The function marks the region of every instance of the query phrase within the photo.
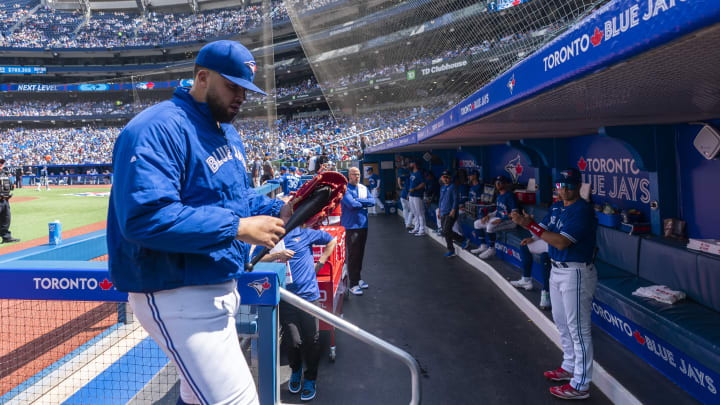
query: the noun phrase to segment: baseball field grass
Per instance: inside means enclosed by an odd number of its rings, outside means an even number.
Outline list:
[[[111,190],[109,186],[83,187],[69,187],[54,187],[49,191],[38,191],[33,187],[25,187],[13,190],[13,196],[10,200],[12,219],[10,229],[14,238],[19,238],[24,242],[39,238],[48,238],[48,223],[58,220],[62,223],[62,232],[107,220],[108,196],[93,196],[93,193],[107,193]],[[13,244],[2,244],[3,248]]]

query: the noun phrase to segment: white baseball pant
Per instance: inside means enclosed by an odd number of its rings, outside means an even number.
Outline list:
[[[414,217],[414,228],[416,232],[425,233],[425,208],[424,203],[422,197],[409,196],[409,200]]]
[[[177,368],[180,374],[182,401],[189,404],[259,405],[255,384],[240,347],[235,325],[235,315],[240,304],[240,297],[236,288],[236,281],[232,280],[221,284],[183,287],[151,293],[129,293],[129,302],[137,319]]]
[[[474,229],[485,229],[487,233],[491,233],[513,229],[517,226],[512,220],[508,219],[504,219],[497,223],[492,223],[496,220],[494,214],[490,214],[491,216],[487,222],[483,223],[481,219],[476,220],[474,223]]]
[[[374,214],[378,213],[377,212],[376,208],[379,208],[381,213],[383,212],[385,208],[384,205],[381,200],[379,194],[379,186],[371,191],[371,195],[374,197],[375,201],[375,205],[369,208],[369,213]]]
[[[587,265],[583,263],[567,262],[568,268],[557,267],[553,265],[550,278],[550,297],[552,304],[552,313],[555,324],[560,334],[563,356],[562,369],[574,374],[570,384],[573,388],[583,391],[588,389],[592,378],[593,350],[591,331],[591,306],[593,295],[597,285],[597,273],[593,265]]]
[[[401,197],[401,204],[403,212],[403,216],[406,228],[407,227],[409,227],[413,225],[413,221],[414,219],[409,200],[407,199],[402,199]]]

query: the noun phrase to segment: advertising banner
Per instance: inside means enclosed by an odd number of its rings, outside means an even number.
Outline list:
[[[697,359],[693,359],[678,349],[648,331],[617,313],[609,306],[594,299],[592,306],[592,321],[638,356],[643,359],[684,389],[700,401],[707,404],[720,402],[720,397],[717,391],[717,386],[720,376],[700,363]]]

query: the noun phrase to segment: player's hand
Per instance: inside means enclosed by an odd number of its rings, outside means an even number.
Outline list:
[[[455,210],[456,209],[452,209],[449,215],[449,216],[454,218],[456,213]]]
[[[530,238],[526,238],[521,241],[521,246],[525,246],[530,243],[532,243],[534,239],[531,236]]]
[[[282,219],[263,215],[244,218],[240,218],[236,239],[240,240],[247,243],[263,246],[269,248],[273,248],[285,231],[283,227],[284,224]]]
[[[276,259],[277,260],[281,262],[286,262],[291,259],[294,255],[295,251],[288,249],[286,249],[275,253],[277,254]]]
[[[285,205],[282,206],[279,215],[279,219],[282,220],[284,226],[292,215],[293,213],[293,208],[291,204],[290,204],[286,201]]]
[[[322,263],[318,261],[318,262],[315,263],[315,267],[314,270],[316,274],[324,267],[325,263]]]
[[[482,224],[486,224],[489,221],[490,217],[488,216],[486,216],[482,218],[481,221]]]
[[[523,210],[523,212],[521,215],[518,211],[514,211],[510,213],[510,216],[513,221],[514,222],[522,227],[526,228],[530,224],[532,220],[532,216],[531,216]]]

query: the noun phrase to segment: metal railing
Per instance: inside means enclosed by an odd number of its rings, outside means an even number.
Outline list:
[[[280,288],[280,299],[313,316],[341,330],[371,346],[384,351],[399,359],[410,369],[411,377],[411,398],[410,405],[419,405],[421,401],[420,376],[420,369],[416,360],[407,352],[348,322],[343,319],[308,302],[283,288]]]

